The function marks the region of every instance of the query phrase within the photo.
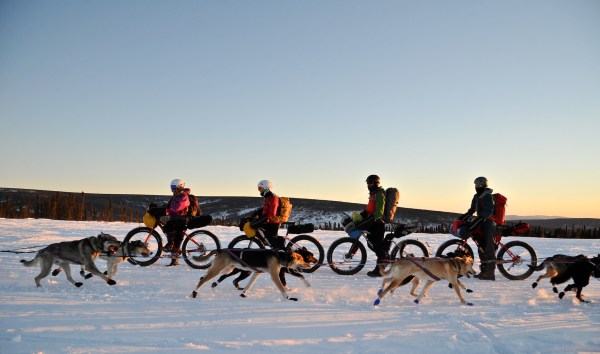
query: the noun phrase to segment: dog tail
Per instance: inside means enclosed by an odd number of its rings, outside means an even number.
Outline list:
[[[548,260],[544,260],[543,262],[536,266],[532,266],[528,264],[527,265],[529,268],[534,270],[535,271],[540,271],[544,269],[546,265],[546,261]]]
[[[38,263],[39,259],[39,252],[32,260],[28,260],[30,261],[23,259],[19,261],[26,267],[30,267],[34,266]]]
[[[192,258],[196,261],[200,262],[204,262],[208,261],[210,257],[217,253],[217,250],[213,250],[202,256],[193,256]]]

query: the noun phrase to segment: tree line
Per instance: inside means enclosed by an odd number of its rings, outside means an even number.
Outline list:
[[[137,222],[142,222],[143,211],[120,204],[114,205],[110,197],[101,205],[87,201],[85,192],[78,193],[56,192],[48,196],[42,196],[38,194],[23,196],[14,200],[9,194],[4,201],[0,201],[0,218],[37,218],[78,221]],[[540,226],[534,226],[525,236],[547,238],[585,239],[595,239],[600,238],[600,228],[580,227],[573,225],[567,225],[561,228],[544,228]],[[449,225],[441,223],[430,225],[418,224],[414,232],[436,234],[450,234]],[[239,216],[224,218],[215,218],[212,224],[227,226],[238,226],[240,221]],[[340,222],[326,222],[315,226],[317,229],[339,231],[344,230]],[[392,231],[389,224],[387,231]]]
[[[110,197],[104,207],[99,207],[94,203],[86,202],[86,195],[83,191],[82,194],[57,192],[48,197],[37,194],[14,200],[9,195],[5,201],[0,202],[0,217],[5,218],[40,218],[58,220],[83,221],[103,221],[140,222],[142,217],[138,211],[126,206],[120,205],[114,205]]]

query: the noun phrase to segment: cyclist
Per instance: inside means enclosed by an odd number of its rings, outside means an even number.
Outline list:
[[[269,241],[273,249],[284,249],[285,245],[285,238],[278,235],[278,231],[280,224],[276,219],[276,217],[279,205],[279,197],[271,191],[272,183],[268,180],[261,180],[257,185],[260,195],[264,198],[264,202],[263,206],[254,212],[251,216],[251,227],[256,230],[261,229],[263,230],[265,238]]]
[[[178,259],[180,252],[180,247],[183,240],[183,236],[186,226],[188,210],[190,203],[188,196],[190,193],[190,189],[185,187],[185,181],[179,179],[175,179],[171,181],[170,187],[173,195],[168,202],[166,210],[166,214],[169,219],[165,225],[164,229],[167,236],[167,243],[163,249],[168,252],[171,252],[171,263],[167,266],[175,266],[179,264]]]
[[[367,275],[371,277],[378,277],[382,276],[379,270],[379,264],[389,260],[389,243],[384,240],[385,228],[385,223],[383,219],[385,204],[385,191],[380,185],[380,177],[376,175],[369,175],[366,180],[368,191],[369,189],[369,199],[365,210],[361,212],[362,221],[356,223],[356,227],[361,230],[369,231],[368,238],[377,257],[377,263],[372,271],[368,271]]]
[[[488,187],[488,180],[484,177],[477,177],[474,181],[476,193],[473,197],[470,208],[466,213],[459,217],[459,220],[467,221],[476,211],[477,216],[474,220],[458,230],[460,238],[468,238],[473,230],[480,229],[483,235],[478,251],[481,262],[480,273],[474,277],[484,280],[495,280],[495,270],[496,266],[494,237],[496,233],[496,223],[490,219],[494,212],[494,203],[492,194],[493,190]]]

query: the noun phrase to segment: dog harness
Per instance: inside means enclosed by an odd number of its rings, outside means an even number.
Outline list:
[[[243,252],[246,252],[241,250],[239,256],[229,249],[227,248],[225,249],[224,249],[227,253],[238,261],[244,266],[248,268],[257,273],[262,273],[264,272],[250,265],[242,259]]]
[[[436,281],[442,280],[440,278],[436,276],[426,268],[424,267],[415,260],[415,258],[406,258],[422,270],[429,276]],[[424,262],[427,260],[424,258],[417,258],[422,261],[420,262]]]

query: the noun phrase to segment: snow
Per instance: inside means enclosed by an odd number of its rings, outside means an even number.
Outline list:
[[[0,279],[0,353],[151,353],[228,352],[238,349],[247,354],[277,351],[300,353],[600,353],[600,284],[594,279],[583,291],[590,303],[579,303],[570,292],[560,301],[545,278],[535,290],[530,286],[539,272],[524,281],[510,281],[498,274],[495,283],[468,279],[463,282],[475,292],[463,294],[473,307],[461,305],[455,293],[443,282],[434,286],[426,297],[417,306],[405,287],[385,297],[377,308],[372,305],[382,280],[367,277],[366,272],[373,263],[355,276],[336,275],[326,266],[305,277],[313,285],[307,289],[298,278],[288,277],[288,283],[299,302],[283,300],[268,276],[261,277],[244,299],[228,280],[215,288],[203,287],[195,300],[190,295],[203,271],[185,266],[165,267],[166,259],[148,267],[133,266],[127,262],[120,264],[115,286],[109,286],[97,277],[85,281],[81,289],[70,285],[63,274],[42,279],[43,288],[35,288],[34,279],[40,268],[24,268],[19,259],[32,259],[35,254],[0,253],[0,265],[4,275]],[[100,232],[109,233],[122,240],[128,231],[140,225],[128,223],[75,222],[28,219],[24,220],[0,219],[0,251],[96,236]],[[594,255],[600,251],[600,240],[575,240],[522,238],[533,246],[540,259],[557,253]],[[450,235],[413,234],[409,236],[426,242],[433,253]],[[211,226],[206,228],[220,237],[223,245],[240,233],[235,227]],[[318,238],[326,249],[342,232],[316,231],[312,234]],[[97,260],[99,267],[104,270],[105,261]],[[81,279],[76,270],[73,277]]]

